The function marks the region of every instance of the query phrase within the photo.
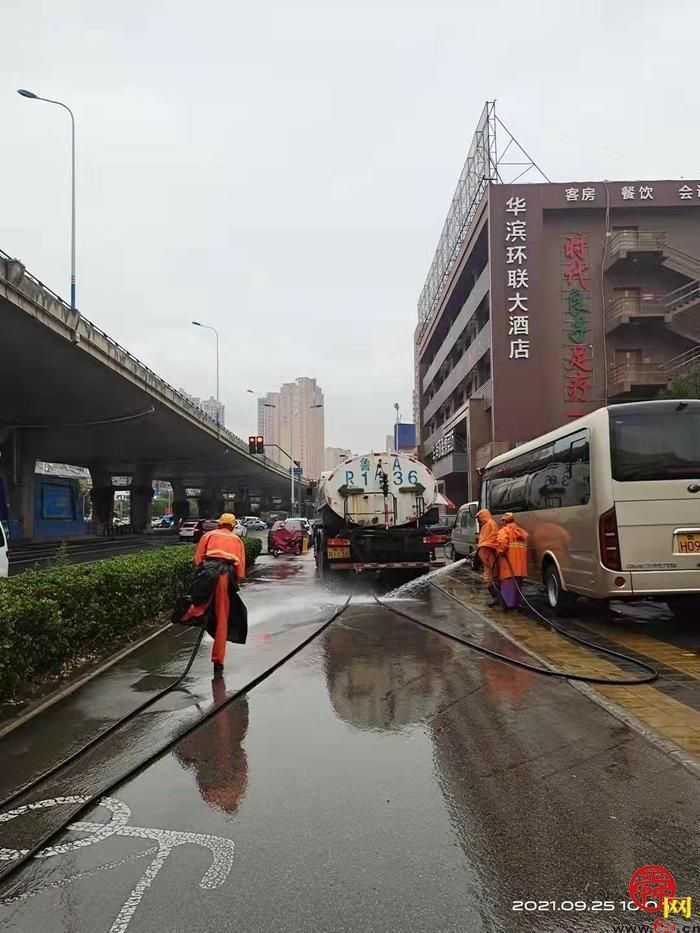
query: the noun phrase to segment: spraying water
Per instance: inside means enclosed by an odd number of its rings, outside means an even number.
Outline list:
[[[466,562],[467,558],[463,558],[454,562],[438,568],[424,575],[418,577],[391,591],[383,597],[383,600],[402,599],[415,597],[422,589],[430,584],[436,577],[461,566]]]

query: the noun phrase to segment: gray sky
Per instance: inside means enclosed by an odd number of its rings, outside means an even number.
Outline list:
[[[190,326],[192,317],[215,325],[222,333],[222,391],[228,426],[243,436],[256,429],[256,405],[246,388],[269,390],[300,375],[316,376],[326,395],[326,443],[361,450],[382,447],[399,400],[405,420],[410,420],[416,304],[484,99],[497,98],[499,115],[553,180],[697,176],[700,135],[693,107],[697,68],[688,44],[700,30],[700,7],[693,1],[586,3],[443,0],[307,0],[103,2],[99,0],[5,0],[0,9],[2,220],[0,246],[61,295],[68,296],[69,124],[63,110],[16,96],[17,86],[70,103],[78,121],[78,303],[83,313],[174,385],[201,396],[214,393],[213,337]]]

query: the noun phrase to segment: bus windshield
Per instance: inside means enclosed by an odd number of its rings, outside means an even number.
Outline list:
[[[657,412],[617,414],[611,411],[610,417],[612,476],[617,481],[649,481],[675,479],[700,479],[700,411],[680,407]]]

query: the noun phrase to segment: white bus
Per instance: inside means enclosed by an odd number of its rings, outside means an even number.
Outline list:
[[[603,600],[657,597],[677,606],[700,606],[700,400],[657,400],[613,405],[598,410],[491,460],[483,472],[481,501],[496,517],[510,510],[528,534],[528,576],[544,583],[549,606],[558,612],[568,612],[576,595]]]

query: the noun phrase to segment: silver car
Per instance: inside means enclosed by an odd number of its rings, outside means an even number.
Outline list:
[[[463,505],[458,510],[451,536],[451,555],[453,559],[468,557],[475,552],[477,543],[478,533],[476,516],[480,505],[476,502],[471,502]]]

